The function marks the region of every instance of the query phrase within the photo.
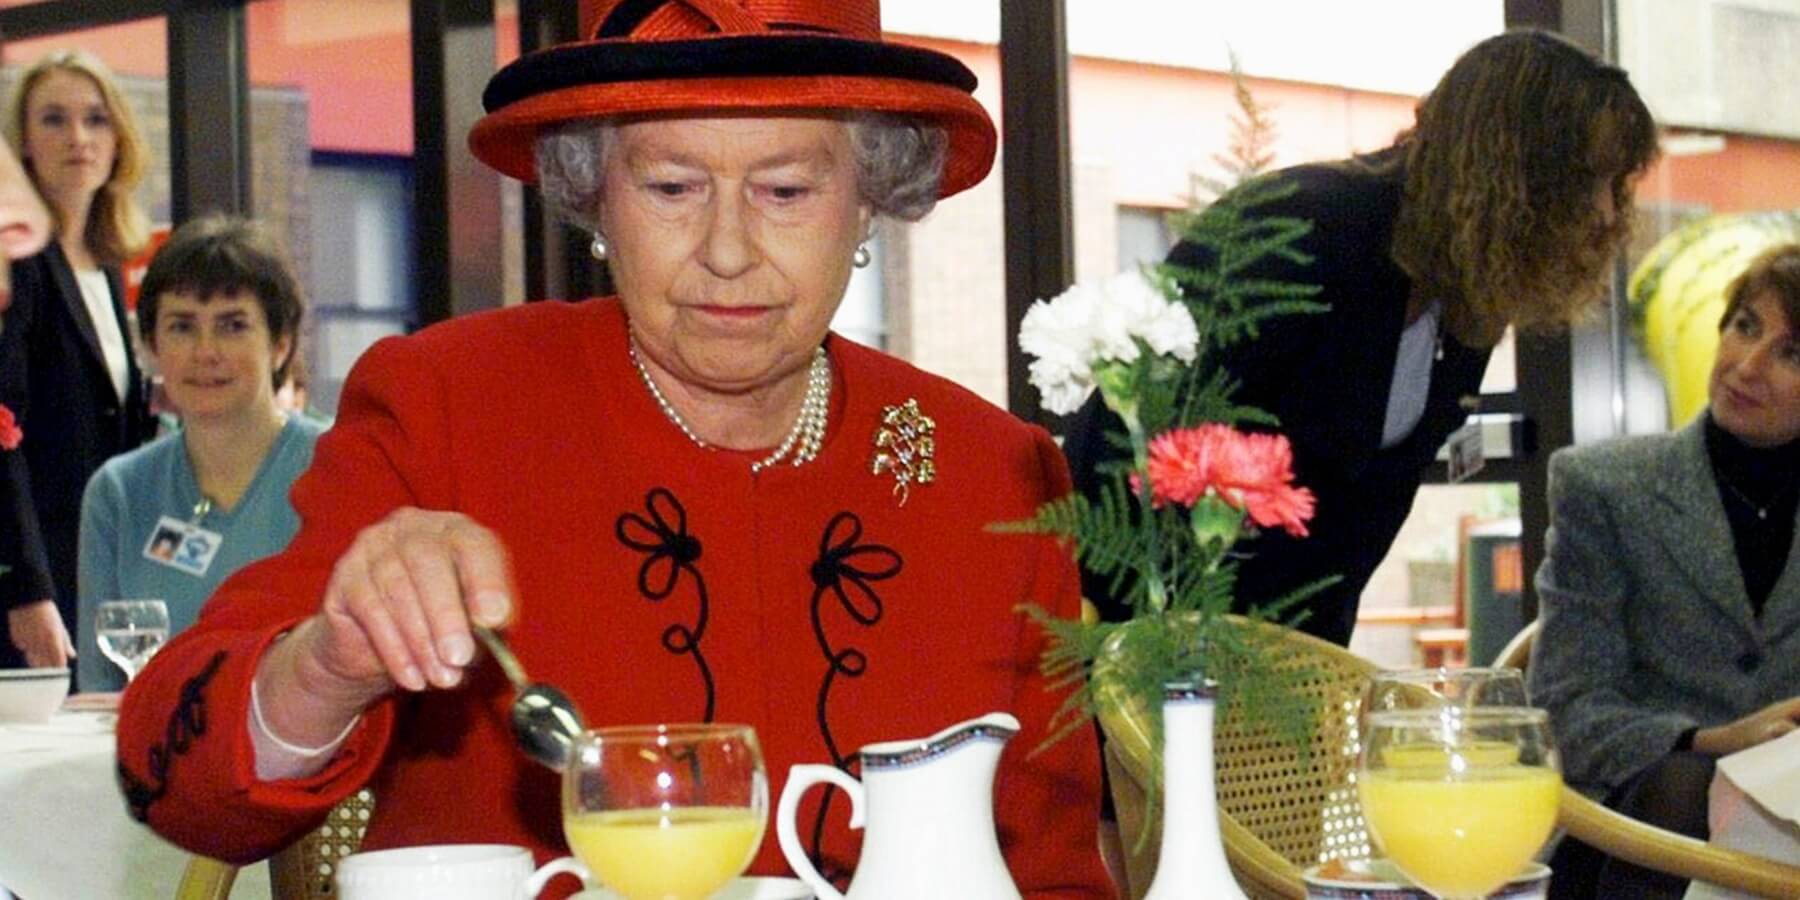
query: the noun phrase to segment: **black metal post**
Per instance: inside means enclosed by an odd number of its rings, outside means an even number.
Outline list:
[[[1027,360],[1014,339],[1032,301],[1059,293],[1073,281],[1074,259],[1068,113],[1068,69],[1064,0],[1001,0],[1000,60],[1003,128],[1001,165],[1004,197],[1004,248],[1006,263],[1006,293],[1008,406],[1015,415],[1052,425],[1027,378]]]
[[[494,71],[495,33],[493,0],[410,0],[413,82],[417,309],[424,325],[469,312],[501,306],[503,299],[501,204],[498,175],[476,160],[467,149],[467,133],[482,113],[480,94]]]
[[[1519,483],[1523,577],[1522,621],[1535,620],[1538,609],[1534,575],[1544,559],[1550,515],[1547,495],[1548,463],[1550,452],[1573,443],[1576,399],[1572,376],[1572,340],[1570,334],[1522,335],[1517,342],[1516,358],[1521,406],[1536,438],[1523,456]],[[1505,20],[1508,27],[1535,27],[1559,32],[1596,53],[1608,53],[1606,0],[1505,0]]]
[[[528,184],[523,193],[523,220],[526,300],[592,296],[604,290],[604,269],[588,252],[588,237],[574,227],[559,220],[547,209],[538,190]],[[547,0],[519,0],[520,52],[526,53],[580,38],[580,17],[578,5]]]
[[[252,207],[250,123],[244,0],[179,0],[170,4],[167,12],[168,98],[172,219],[176,225],[204,212],[249,213]]]
[[[57,0],[57,2],[38,2],[12,6],[0,10],[0,40],[25,40],[140,20],[167,14],[181,0]]]

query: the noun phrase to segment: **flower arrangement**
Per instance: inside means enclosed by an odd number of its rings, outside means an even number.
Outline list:
[[[1024,609],[1052,635],[1042,666],[1058,688],[1072,688],[1050,740],[1060,739],[1107,710],[1132,706],[1152,722],[1151,746],[1160,752],[1160,696],[1165,682],[1205,678],[1216,682],[1220,707],[1262,723],[1278,737],[1303,748],[1314,712],[1295,686],[1310,673],[1283,663],[1258,630],[1235,627],[1224,616],[1233,607],[1236,563],[1232,547],[1258,529],[1277,528],[1302,537],[1315,508],[1312,492],[1294,482],[1291,445],[1268,413],[1231,402],[1237,385],[1219,363],[1221,349],[1256,338],[1260,325],[1271,317],[1320,311],[1316,287],[1247,277],[1258,259],[1274,254],[1302,263],[1310,261],[1294,244],[1311,229],[1310,223],[1288,217],[1255,215],[1257,207],[1292,193],[1294,186],[1275,178],[1247,182],[1209,206],[1174,218],[1183,240],[1204,250],[1202,267],[1162,265],[1076,286],[1055,298],[1034,304],[1023,319],[1019,342],[1033,358],[1029,373],[1047,411],[1073,413],[1094,389],[1124,424],[1124,433],[1109,436],[1130,458],[1108,469],[1097,498],[1075,494],[1046,503],[1031,519],[990,526],[999,531],[1054,535],[1066,541],[1089,571],[1112,579],[1113,593],[1128,598],[1132,615],[1124,622],[1061,621],[1034,607]],[[1293,605],[1333,582],[1327,578],[1280,597],[1260,598],[1252,618],[1280,618]]]

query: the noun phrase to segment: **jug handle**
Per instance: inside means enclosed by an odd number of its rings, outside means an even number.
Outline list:
[[[589,886],[592,880],[590,872],[580,860],[572,856],[557,858],[533,872],[525,886],[525,897],[536,898],[553,877],[560,874],[570,874],[579,878],[584,888]]]
[[[864,787],[859,781],[833,766],[805,764],[792,766],[779,801],[776,820],[778,843],[792,871],[816,893],[818,900],[844,900],[844,895],[818,873],[805,851],[795,826],[795,818],[801,798],[808,789],[820,783],[828,783],[842,789],[850,797],[851,808],[850,828],[859,829],[864,825],[865,803]]]

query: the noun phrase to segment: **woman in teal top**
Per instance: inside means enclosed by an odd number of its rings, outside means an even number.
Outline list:
[[[118,690],[124,674],[98,651],[94,623],[97,604],[108,599],[162,599],[168,604],[172,634],[193,623],[203,603],[221,581],[241,567],[283,549],[300,524],[287,498],[290,485],[308,467],[322,425],[281,409],[275,393],[289,371],[303,309],[295,279],[274,240],[252,221],[213,215],[182,225],[153,259],[140,290],[139,331],[160,372],[168,401],[180,418],[181,428],[133,452],[109,460],[88,482],[82,506],[78,575],[77,686],[82,691]]]

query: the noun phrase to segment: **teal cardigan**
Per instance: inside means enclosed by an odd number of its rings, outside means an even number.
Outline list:
[[[164,515],[189,522],[201,496],[180,432],[168,434],[138,449],[109,460],[88,482],[82,504],[78,563],[77,688],[82,691],[114,691],[124,687],[123,673],[97,649],[94,621],[97,604],[108,599],[158,598],[168,604],[172,636],[193,623],[207,598],[225,578],[243,566],[282,550],[298,530],[299,520],[288,499],[289,487],[311,462],[315,442],[326,426],[300,415],[291,415],[243,497],[231,511],[210,510],[197,523],[224,539],[203,577],[145,558],[144,551],[154,528]]]

